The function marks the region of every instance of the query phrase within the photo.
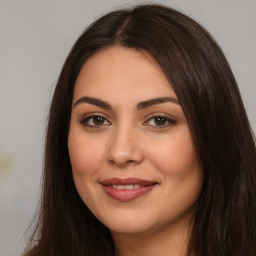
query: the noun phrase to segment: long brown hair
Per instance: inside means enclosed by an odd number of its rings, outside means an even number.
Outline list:
[[[83,65],[89,57],[101,49],[115,45],[119,45],[139,50],[145,50],[152,55],[160,65],[175,90],[187,119],[197,152],[204,170],[204,182],[202,192],[198,200],[194,224],[190,240],[188,256],[193,252],[197,256],[256,256],[256,159],[255,138],[249,124],[236,82],[229,66],[220,48],[206,30],[190,18],[168,7],[150,4],[115,11],[103,16],[86,29],[75,44],[65,62],[54,93],[50,110],[45,149],[43,189],[38,221],[27,250],[29,256],[85,255],[90,256],[114,255],[114,245],[109,230],[95,218],[80,198],[74,185],[67,145],[72,99],[75,81]]]

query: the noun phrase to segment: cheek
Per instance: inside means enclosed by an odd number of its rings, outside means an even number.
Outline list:
[[[162,197],[166,199],[163,207],[161,200],[157,201],[156,206],[156,210],[162,207],[165,209],[164,213],[165,218],[168,219],[172,216],[178,217],[188,213],[192,213],[193,207],[199,196],[202,188],[203,178],[203,172],[199,161],[198,160],[190,134],[186,133],[181,133],[181,135],[175,134],[176,135],[167,139],[169,140],[160,140],[154,143],[155,147],[150,149],[152,151],[148,151],[149,159],[151,159],[151,163],[158,172],[161,173],[162,178],[163,190],[160,192],[163,192]]]
[[[154,142],[155,147],[148,147],[148,154],[150,154],[149,160],[151,158],[152,163],[158,170],[164,174],[164,176],[169,175],[180,176],[185,175],[193,170],[200,168],[195,151],[192,139],[188,130],[187,129],[182,132],[176,133],[175,136],[171,136],[162,140],[157,140],[159,141]]]
[[[77,132],[76,128],[74,130],[70,129],[68,141],[68,147],[72,169],[73,177],[76,188],[81,198],[84,202],[90,209],[94,209],[94,202],[99,200],[99,196],[98,192],[94,187],[95,181],[97,181],[100,168],[102,164],[102,159],[104,150],[103,144],[98,141],[97,140],[95,144],[95,139],[92,138],[92,136],[87,136],[82,132]]]
[[[68,140],[68,146],[71,164],[73,172],[73,175],[85,176],[93,174],[101,165],[104,153],[104,149],[102,141],[96,141],[91,137],[86,136],[82,133],[73,132],[71,128]]]

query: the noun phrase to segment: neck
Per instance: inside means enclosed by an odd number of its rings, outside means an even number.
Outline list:
[[[118,233],[112,232],[112,236],[115,244],[116,250],[116,256],[153,256],[157,255],[166,256],[187,256],[188,250],[188,245],[191,231],[190,224],[185,226],[179,226],[168,228],[162,228],[153,232],[151,231],[147,231],[142,234],[136,234]]]

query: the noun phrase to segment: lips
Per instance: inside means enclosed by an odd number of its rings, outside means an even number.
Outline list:
[[[143,180],[135,178],[130,178],[122,179],[116,178],[112,178],[110,179],[104,180],[99,183],[103,186],[104,191],[108,194],[106,195],[108,195],[114,199],[121,201],[127,202],[146,194],[154,188],[157,184],[157,182],[153,181]]]

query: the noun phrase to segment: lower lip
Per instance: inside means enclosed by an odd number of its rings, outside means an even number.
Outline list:
[[[142,187],[135,189],[116,189],[110,186],[107,186],[103,185],[103,187],[106,193],[111,197],[117,200],[127,202],[139,197],[147,193],[152,190],[155,186],[155,185],[148,186]]]

